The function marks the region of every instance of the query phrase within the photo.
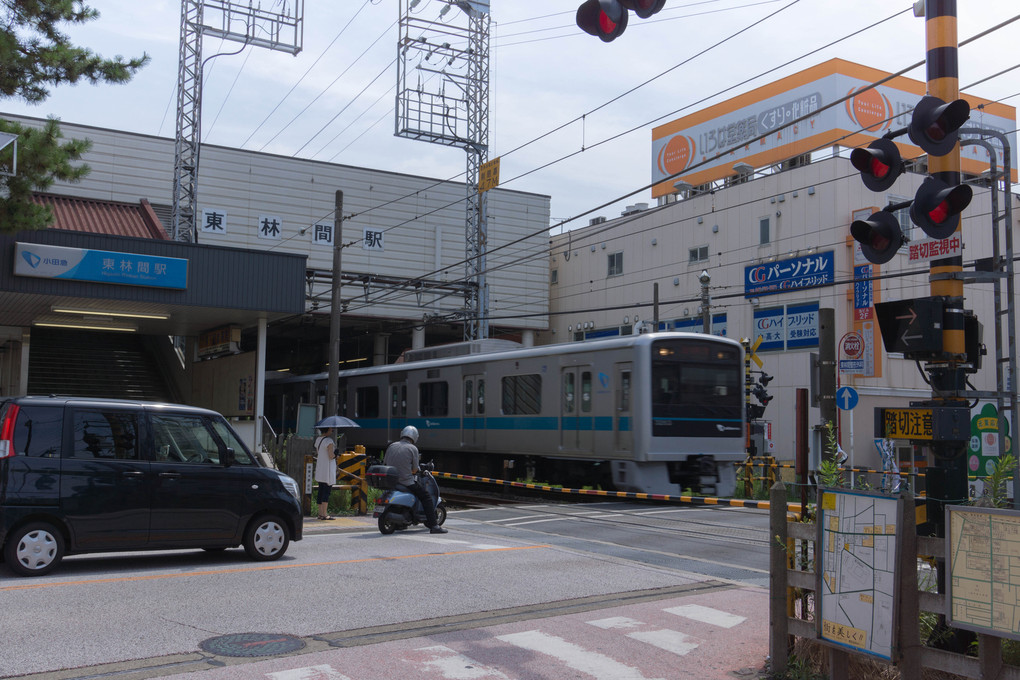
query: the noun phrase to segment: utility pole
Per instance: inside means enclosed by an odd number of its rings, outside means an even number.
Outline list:
[[[337,190],[335,194],[334,226],[333,235],[333,255],[329,345],[327,396],[327,417],[337,415],[338,405],[338,380],[340,353],[340,317],[342,309],[341,294],[341,272],[342,223],[343,191]]]

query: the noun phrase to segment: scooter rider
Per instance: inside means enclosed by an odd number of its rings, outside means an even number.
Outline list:
[[[396,468],[399,475],[398,483],[407,488],[422,504],[426,517],[426,524],[430,529],[430,533],[437,534],[449,533],[447,529],[439,526],[435,509],[435,501],[424,487],[419,483],[414,475],[419,473],[419,452],[416,445],[419,435],[417,428],[413,426],[406,426],[401,432],[400,439],[392,443],[387,447],[384,457],[384,464]]]

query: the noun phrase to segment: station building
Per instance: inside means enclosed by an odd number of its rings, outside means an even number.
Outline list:
[[[92,171],[80,184],[57,183],[36,201],[52,207],[58,221],[48,230],[4,235],[0,274],[0,394],[67,392],[78,382],[94,395],[97,376],[119,370],[108,354],[117,336],[132,335],[145,338],[142,354],[154,356],[156,380],[167,389],[125,396],[168,398],[213,408],[235,419],[240,427],[266,419],[279,425],[298,400],[325,405],[325,392],[311,383],[287,405],[262,392],[266,378],[327,372],[334,244],[341,244],[341,369],[393,362],[407,349],[464,339],[465,183],[203,144],[198,180],[198,214],[195,244],[170,241],[175,140],[63,122],[63,137],[91,139],[93,148],[82,158]],[[547,249],[550,197],[498,188],[488,191],[488,285],[492,336],[530,344],[535,332],[547,326],[548,274],[545,258],[521,255]],[[64,272],[40,276],[20,253],[30,245],[52,259],[67,256],[97,258],[131,269],[132,276],[84,278]],[[72,350],[89,349],[96,361],[79,358],[47,381],[42,361],[44,348],[52,348],[50,365]],[[165,266],[179,266],[176,276],[162,279],[137,275],[138,263],[154,257]],[[5,118],[41,128],[43,120],[2,114]],[[338,191],[342,191],[342,223],[333,220]],[[71,379],[75,364],[80,362],[87,374]],[[121,394],[110,386],[103,396]]]
[[[990,180],[991,155],[999,172],[1004,168],[1003,145],[991,138],[991,148],[964,143],[961,148],[961,169],[975,196],[963,214],[962,229],[949,239],[933,242],[910,221],[907,207],[894,213],[909,242],[886,265],[868,263],[850,234],[851,222],[885,206],[911,200],[927,173],[926,155],[905,136],[895,138],[908,169],[887,192],[869,192],[849,160],[849,152],[909,123],[911,111],[925,91],[925,83],[900,76],[868,88],[891,74],[835,59],[653,129],[650,156],[654,205],[635,203],[618,216],[593,217],[588,225],[550,237],[550,325],[539,342],[579,341],[658,328],[702,332],[706,315],[711,317],[711,332],[756,343],[762,371],[775,378],[766,389],[774,398],[763,414],[765,452],[787,462],[794,457],[796,389],[812,385],[813,359],[821,354],[822,320],[832,310],[837,387],[853,387],[859,399],[852,409],[834,408],[841,445],[857,467],[882,467],[873,429],[875,407],[903,408],[932,394],[915,362],[885,351],[875,313],[875,303],[930,297],[929,262],[932,256],[961,246],[966,277],[964,309],[973,310],[983,327],[987,355],[969,380],[974,391],[996,392],[996,371],[1009,366],[996,361],[996,302],[992,283],[974,281],[976,263],[993,255],[996,237],[1003,257],[1020,215],[1005,218],[1017,177],[1015,109],[964,93],[972,112],[965,126],[1004,133],[1012,151],[1007,182]],[[972,442],[971,471],[983,474],[997,447],[998,431],[987,431],[987,398],[971,410],[983,428]],[[1015,333],[1003,311],[1018,301],[1006,298],[1006,282],[1002,281],[999,303],[1000,343],[1004,356]],[[822,409],[810,399],[812,470],[822,449]],[[897,440],[898,454],[904,464],[924,462],[923,451]],[[993,223],[993,188],[998,211],[1003,220]]]

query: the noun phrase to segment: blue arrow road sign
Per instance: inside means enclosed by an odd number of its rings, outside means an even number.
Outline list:
[[[858,392],[853,387],[845,386],[837,390],[836,399],[838,407],[842,410],[852,410],[857,404],[859,400]]]

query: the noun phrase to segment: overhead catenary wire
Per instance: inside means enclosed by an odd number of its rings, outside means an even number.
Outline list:
[[[555,228],[555,226],[562,226],[562,225],[579,218],[601,209],[606,206],[633,195],[633,194],[644,190],[650,187],[643,187],[634,192],[629,193],[616,199],[615,200],[597,207],[584,213],[583,214],[562,222],[558,225],[556,225],[552,228]],[[1015,20],[1016,20],[1016,16],[1015,18],[1002,23],[983,32],[961,43],[961,46],[969,42],[977,39],[994,31]],[[399,224],[393,226],[388,228],[387,231],[392,229],[399,228],[399,227],[404,226],[415,221],[436,211],[431,211],[431,212],[426,214],[426,215],[420,215],[415,218],[415,220],[409,220]],[[435,274],[436,273],[438,273],[446,269],[450,269],[450,268],[458,266],[458,264],[463,264],[463,262],[459,262],[461,263],[456,263],[440,270],[436,270]],[[464,199],[460,199],[460,200],[452,202],[446,206],[442,206],[436,210],[440,210],[446,207],[448,207],[454,205]],[[901,73],[911,70],[916,67],[921,65],[924,62],[919,62],[919,63],[912,66],[905,70],[900,72]],[[448,182],[452,180],[440,180],[442,181],[438,181],[433,185],[431,186],[436,186],[445,182]],[[403,199],[398,198],[391,201],[389,201],[381,205],[386,205]],[[535,232],[535,234],[530,235],[529,238],[539,233],[546,232],[549,230],[545,228],[539,232]],[[420,190],[407,195],[409,197],[413,196],[424,190]],[[375,207],[370,209],[362,212],[361,214],[363,214],[377,208],[378,206]],[[357,243],[359,241],[352,241],[349,245],[353,245]],[[878,24],[872,24],[872,25],[863,30],[867,30],[867,28],[870,28]],[[830,42],[828,46],[840,41],[835,41],[831,43]],[[900,14],[902,12],[898,12],[892,16],[896,16]],[[753,79],[749,79],[742,82],[746,83]],[[771,70],[764,72],[767,73],[772,71],[776,69],[769,69]],[[806,56],[814,52],[814,51],[810,52],[803,56]],[[513,179],[507,181],[506,183],[508,183],[514,179],[518,179],[517,178],[513,178]],[[728,88],[722,92],[728,91],[728,89],[733,89],[731,88]],[[429,276],[429,274],[426,274],[422,276],[424,277],[425,276]],[[675,115],[675,111],[674,114],[666,114],[669,115]],[[787,62],[787,64],[792,63],[792,61],[791,62]],[[736,85],[732,87],[736,87],[740,85]],[[542,167],[547,167],[548,165],[547,163],[547,165]],[[882,21],[885,21],[889,19],[886,19]],[[414,279],[410,279],[409,281],[413,280]],[[893,17],[888,17],[891,18]],[[882,22],[877,22],[880,23]],[[857,32],[854,33],[856,34]],[[756,76],[759,77],[761,76]],[[983,82],[985,81],[980,81]],[[491,250],[490,253],[492,252]]]
[[[593,233],[586,234],[587,237],[597,236],[602,231],[607,231],[611,229],[618,229],[621,223],[615,220],[611,225],[607,225],[600,230]],[[505,263],[496,267],[490,266],[489,271],[493,271],[500,268],[511,266],[516,263]],[[551,248],[543,248],[540,253],[538,253],[534,256],[542,256],[546,255],[550,252]],[[891,77],[893,77],[897,74],[893,74],[893,75],[876,82],[871,85],[871,87],[878,86],[876,85],[887,80]],[[815,149],[815,151],[825,148],[831,145],[831,139],[830,142]],[[852,175],[848,175],[840,178],[835,178],[831,181],[835,182],[837,181],[841,181]],[[863,128],[862,128],[854,132],[848,133],[847,137],[865,130]],[[693,220],[697,216],[689,216],[682,221]],[[735,206],[729,206],[727,209],[737,208],[745,204],[740,204]],[[832,105],[836,105],[845,101],[845,97],[844,99],[833,103]],[[715,159],[706,159],[705,163],[713,162],[711,161]],[[913,67],[908,67],[900,73],[911,69]],[[748,200],[748,203],[755,201],[759,199]],[[862,90],[858,90],[853,93],[855,95]],[[799,121],[793,121],[789,124],[795,124]],[[834,229],[838,228],[838,225],[831,228]],[[643,189],[638,189],[640,191],[649,187],[644,187]],[[630,220],[638,219],[636,216]],[[663,209],[667,206],[665,206],[657,209]],[[614,203],[617,201],[611,201],[610,203]],[[450,267],[455,267],[455,265],[450,265]],[[902,111],[901,113],[896,115],[902,115]],[[735,263],[740,265],[740,262]],[[1013,69],[1007,69],[1008,71]],[[518,239],[519,241],[524,239]],[[506,246],[500,246],[501,248]],[[530,235],[534,236],[535,234]]]

